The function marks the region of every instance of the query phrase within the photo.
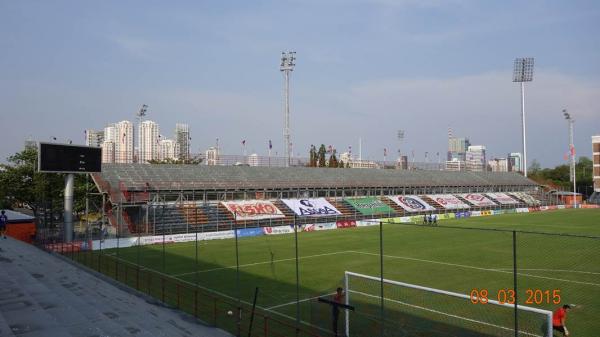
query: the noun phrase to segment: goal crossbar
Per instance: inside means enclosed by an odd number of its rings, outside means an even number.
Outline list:
[[[438,289],[412,284],[363,274],[347,271],[345,271],[344,282],[345,290],[346,288],[345,304],[349,306],[350,300],[350,293],[354,292],[371,297],[381,299],[380,294],[376,295],[366,294],[360,292],[356,292],[349,288],[349,277],[352,276],[360,278],[384,283],[412,289],[420,290],[432,293],[470,300],[471,298],[469,295]],[[519,310],[536,313],[544,315],[547,332],[547,337],[552,337],[552,312],[547,310],[527,306],[504,303],[495,300],[489,299],[488,304]],[[346,335],[350,337],[349,330],[350,326],[349,325],[350,321],[348,312],[346,310],[345,321]],[[388,300],[411,306],[410,304],[384,298],[384,300]],[[463,317],[458,317],[452,314],[451,316],[470,321],[473,320]],[[438,312],[431,309],[424,308],[422,309]]]

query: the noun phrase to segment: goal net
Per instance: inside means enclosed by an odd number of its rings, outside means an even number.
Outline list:
[[[383,279],[383,313],[381,303],[381,278],[346,271],[344,280],[346,292],[345,303],[354,307],[354,311],[346,310],[344,314],[345,324],[343,328],[347,337],[370,336],[383,332],[383,336],[461,336],[512,337],[516,336],[531,337],[552,337],[552,311],[518,305],[517,309],[518,334],[515,334],[515,305],[496,301],[490,298],[487,304],[473,304],[469,295],[390,280]]]

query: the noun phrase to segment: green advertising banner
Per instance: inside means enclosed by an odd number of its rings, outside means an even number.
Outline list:
[[[358,211],[363,215],[386,214],[393,212],[393,209],[379,199],[375,197],[361,197],[359,198],[345,198],[344,200],[354,207]]]

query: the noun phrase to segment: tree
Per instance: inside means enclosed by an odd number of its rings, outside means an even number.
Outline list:
[[[311,167],[316,167],[317,165],[317,154],[316,147],[313,145],[311,145],[309,153],[309,162],[308,166]]]
[[[534,159],[531,164],[529,168],[530,173],[534,175],[538,173],[538,172],[541,168],[541,166],[539,162],[535,159]]]
[[[329,159],[328,166],[328,167],[333,168],[337,168],[338,166],[338,161],[336,157],[336,151],[337,150],[333,149]]]
[[[326,158],[325,160],[326,149],[324,144],[321,144],[317,154],[318,162],[318,167],[326,167]]]

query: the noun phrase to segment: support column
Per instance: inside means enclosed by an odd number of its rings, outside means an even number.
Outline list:
[[[65,180],[64,201],[64,242],[71,242],[73,239],[73,210],[74,188],[74,174],[71,173],[66,176]]]

